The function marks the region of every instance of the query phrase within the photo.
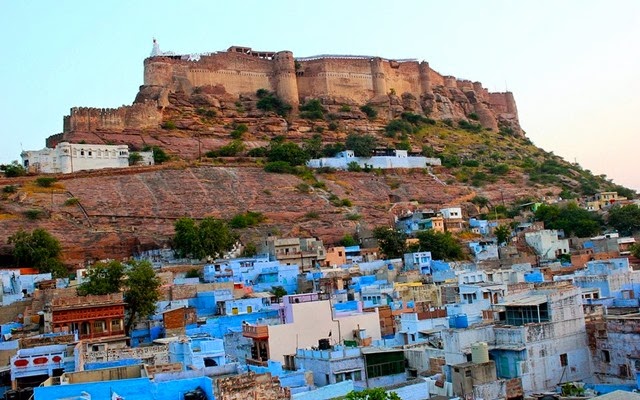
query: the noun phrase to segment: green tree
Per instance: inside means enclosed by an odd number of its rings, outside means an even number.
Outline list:
[[[236,236],[232,233],[228,226],[224,221],[216,219],[212,217],[207,217],[202,220],[198,226],[198,235],[200,248],[196,258],[212,257],[215,258],[222,256],[226,251],[230,250],[237,240]]]
[[[194,269],[191,269],[185,273],[185,278],[200,278],[200,271],[196,268],[192,268]]]
[[[77,290],[78,295],[82,296],[89,295],[103,295],[111,293],[116,293],[120,291],[123,283],[124,271],[124,266],[121,262],[113,260],[108,262],[98,262],[90,267],[87,271],[87,280],[80,285]]]
[[[51,273],[56,277],[63,277],[67,275],[66,269],[60,260],[61,250],[61,246],[58,240],[47,231],[41,228],[37,228],[30,232],[20,230],[8,238],[8,243],[13,245],[13,256],[18,266],[28,266],[36,268],[42,273]]]
[[[304,150],[308,157],[314,159],[322,157],[322,136],[319,134],[314,134],[311,138],[304,141],[302,148]]]
[[[285,142],[281,143],[272,143],[267,157],[269,162],[282,161],[288,162],[291,166],[304,165],[309,159],[309,155],[295,143],[291,142]]]
[[[425,230],[417,233],[416,237],[419,239],[420,247],[420,251],[430,251],[433,259],[440,260],[459,260],[465,258],[460,244],[449,232],[443,233],[430,230]]]
[[[565,206],[561,207],[554,205],[542,205],[536,210],[535,217],[536,221],[543,221],[547,229],[560,229],[564,231],[565,235],[570,236],[575,235],[579,237],[587,237],[595,235],[601,231],[602,221],[598,215],[581,208],[575,203],[570,203]]]
[[[347,247],[354,246],[358,245],[359,244],[357,240],[351,235],[350,234],[346,234],[340,241],[340,245]]]
[[[471,203],[477,206],[478,208],[478,212],[481,212],[483,208],[487,207],[490,203],[490,201],[486,197],[478,195],[471,199]]]
[[[279,302],[282,297],[288,294],[286,290],[283,286],[273,286],[271,292],[276,298],[278,302]]]
[[[160,297],[158,290],[161,284],[160,280],[156,275],[151,265],[148,261],[132,261],[128,266],[126,273],[124,300],[126,302],[127,314],[125,329],[128,335],[135,323],[150,316],[155,312],[156,304]]]
[[[360,391],[352,391],[347,394],[345,398],[347,400],[402,400],[395,392],[387,392],[382,388],[371,388]]]
[[[363,135],[352,133],[347,136],[345,144],[346,148],[354,151],[355,156],[360,157],[370,157],[377,144],[376,138],[374,136],[367,134]]]
[[[501,225],[497,227],[496,227],[494,231],[495,237],[496,235],[498,245],[505,243],[509,240],[511,234],[511,230],[509,226],[507,225]]]
[[[161,164],[164,162],[168,161],[170,158],[168,154],[161,148],[157,146],[152,147],[154,163],[157,164]]]
[[[249,242],[244,245],[244,248],[242,254],[243,257],[252,257],[258,254],[258,250],[256,245],[252,242]]]
[[[381,250],[387,258],[396,258],[401,257],[406,251],[406,235],[404,232],[384,226],[379,226],[373,229],[374,238],[378,239],[378,243]]]
[[[131,152],[129,155],[128,162],[130,166],[135,165],[142,161],[143,159],[142,155],[137,152]]]
[[[299,107],[300,113],[300,117],[307,119],[316,120],[323,119],[325,110],[320,100],[316,99],[311,99]]]
[[[22,176],[26,175],[27,172],[25,168],[16,161],[11,162],[13,163],[7,164],[1,164],[0,167],[0,171],[3,171],[6,177],[15,177]]]
[[[374,107],[369,104],[366,104],[362,106],[361,105],[360,109],[369,119],[373,119],[377,117],[377,112]]]
[[[615,206],[610,209],[607,221],[608,225],[614,228],[623,235],[631,235],[640,230],[640,207],[634,204],[629,204],[622,206]]]
[[[173,247],[179,258],[180,257],[196,257],[200,252],[200,246],[198,232],[198,228],[195,221],[190,218],[185,217],[177,220],[174,225]]]
[[[632,255],[637,258],[640,258],[640,244],[636,243],[636,244],[631,245],[629,251],[630,249],[631,255]]]
[[[259,100],[256,104],[257,108],[264,111],[272,111],[283,117],[289,114],[291,110],[291,106],[283,101],[273,93],[265,89],[259,89],[256,93]]]

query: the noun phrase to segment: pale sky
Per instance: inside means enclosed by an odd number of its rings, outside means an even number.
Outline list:
[[[350,0],[292,1],[263,0],[221,1],[46,1],[0,1],[0,164],[19,159],[20,151],[43,149],[46,137],[62,131],[62,119],[73,106],[114,107],[132,103],[143,78],[143,59],[149,55],[153,37],[157,38],[162,50],[181,54],[218,51],[235,44],[268,51],[290,50],[298,57],[320,54],[350,54],[426,60],[439,73],[480,82],[491,91],[513,91],[517,103],[522,126],[533,143],[597,174],[605,174],[619,184],[640,190],[640,173],[636,172],[640,107],[640,1],[537,0],[533,1],[400,1]]]

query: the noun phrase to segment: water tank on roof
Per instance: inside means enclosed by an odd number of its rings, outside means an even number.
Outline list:
[[[485,342],[478,342],[471,345],[472,361],[474,363],[485,363],[489,361],[488,344]]]
[[[453,316],[449,316],[449,328],[455,328],[455,320],[456,320],[455,316],[451,315]]]
[[[467,328],[468,326],[468,318],[466,314],[457,314],[455,317],[455,328]]]

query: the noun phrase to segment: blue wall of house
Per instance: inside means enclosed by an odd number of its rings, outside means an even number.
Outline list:
[[[188,304],[196,309],[196,313],[198,317],[211,316],[215,314],[216,310],[216,306],[215,291],[209,291],[207,292],[198,292],[195,298],[188,299]]]
[[[143,362],[138,359],[121,359],[117,360],[104,362],[84,363],[84,370],[94,370],[101,369],[118,367],[134,365],[140,364]]]
[[[205,324],[192,329],[186,329],[186,335],[192,335],[205,333],[216,338],[223,339],[224,336],[228,331],[233,330],[237,331],[242,329],[242,323],[243,321],[254,324],[260,319],[267,318],[277,318],[278,314],[277,310],[269,310],[267,311],[260,311],[251,313],[234,315],[230,315],[207,319]]]
[[[57,398],[74,398],[84,392],[90,393],[92,400],[111,400],[113,391],[126,399],[138,399],[171,400],[182,398],[184,393],[200,387],[207,395],[209,399],[214,399],[211,379],[206,377],[176,380],[155,383],[146,378],[107,381],[53,386],[39,387],[34,388],[34,400],[45,400]]]
[[[150,343],[154,340],[162,337],[163,333],[163,326],[159,325],[160,326],[154,326],[150,328],[146,329],[140,329],[134,330],[130,333],[130,337],[131,347],[136,347],[144,343]]]

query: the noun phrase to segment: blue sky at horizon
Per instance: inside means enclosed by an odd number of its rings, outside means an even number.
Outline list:
[[[624,0],[614,2],[569,0],[557,1],[456,0],[444,2],[413,0],[392,2],[327,0],[320,2],[247,0],[240,2],[184,1],[131,2],[120,0],[90,3],[81,1],[37,2],[0,0],[0,74],[3,92],[0,102],[0,164],[18,159],[21,149],[42,149],[46,137],[62,131],[62,118],[74,106],[109,107],[131,104],[142,81],[142,61],[150,54],[152,37],[156,37],[162,49],[182,53],[211,52],[239,44],[261,50],[290,50],[299,57],[321,54],[350,54],[427,60],[438,73],[481,82],[491,91],[513,91],[517,103],[521,124],[534,144],[598,174],[605,174],[617,183],[640,191],[640,174],[635,173],[637,116],[640,110],[640,52],[636,51],[640,34],[640,1]]]

